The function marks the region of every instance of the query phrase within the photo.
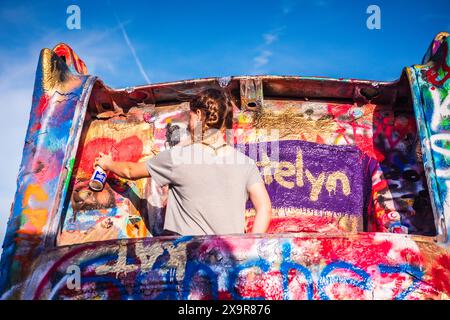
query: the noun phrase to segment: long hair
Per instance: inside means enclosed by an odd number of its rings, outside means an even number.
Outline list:
[[[202,135],[212,129],[212,131],[228,129],[232,129],[233,113],[233,109],[231,100],[223,90],[213,89],[206,89],[198,94],[195,98],[190,101],[190,110],[194,112],[200,110],[202,114]]]

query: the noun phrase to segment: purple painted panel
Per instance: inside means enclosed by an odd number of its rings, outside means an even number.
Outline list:
[[[361,216],[365,213],[367,205],[366,200],[370,194],[371,173],[375,165],[375,160],[362,153],[358,148],[351,146],[337,146],[325,145],[296,140],[294,141],[279,141],[237,145],[237,148],[256,161],[265,182],[272,201],[273,208],[304,208],[322,211],[328,211],[355,216]],[[252,207],[249,202],[248,208]]]

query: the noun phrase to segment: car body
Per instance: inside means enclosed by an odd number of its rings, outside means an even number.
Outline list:
[[[197,79],[117,89],[111,89],[95,76],[89,75],[83,61],[65,44],[41,51],[37,72],[29,123],[1,260],[0,295],[2,299],[393,299],[450,299],[450,254],[448,245],[450,225],[450,191],[449,138],[450,75],[449,34],[442,32],[433,40],[421,64],[404,68],[399,79],[391,82],[295,76],[249,76]],[[234,100],[235,143],[242,146],[276,144],[281,150],[277,164],[271,159],[256,158],[274,206],[274,215],[268,233],[195,236],[162,236],[167,189],[153,184],[151,178],[130,181],[110,176],[102,192],[94,193],[87,186],[92,170],[93,158],[100,152],[111,152],[117,161],[143,161],[176,144],[180,139],[170,133],[169,127],[186,128],[190,98],[208,87],[226,90]],[[247,232],[251,226],[254,213],[249,205],[246,211]],[[270,129],[276,129],[276,137],[268,137]]]

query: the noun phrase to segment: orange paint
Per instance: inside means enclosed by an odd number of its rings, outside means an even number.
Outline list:
[[[36,201],[38,201],[42,202],[48,200],[48,196],[46,192],[42,188],[40,185],[34,184],[30,184],[27,188],[24,193],[24,196],[22,204],[24,208],[29,205],[28,204],[29,202],[31,197],[34,197]]]
[[[22,204],[24,217],[26,217],[26,222],[22,226],[18,233],[25,234],[31,234],[38,235],[42,234],[43,229],[47,222],[48,216],[48,208],[42,204],[41,207],[35,208],[31,207],[30,202],[31,199],[38,202],[46,202],[48,199],[48,195],[45,191],[40,185],[34,184],[30,184],[25,191],[23,200]]]
[[[147,237],[147,230],[144,222],[142,220],[134,224],[130,223],[127,224],[126,228],[127,236],[130,238],[142,238]]]

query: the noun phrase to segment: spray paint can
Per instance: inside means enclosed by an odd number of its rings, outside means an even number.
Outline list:
[[[96,165],[95,168],[94,172],[90,180],[89,185],[90,188],[95,191],[100,191],[103,189],[107,176],[107,174],[100,166]]]

